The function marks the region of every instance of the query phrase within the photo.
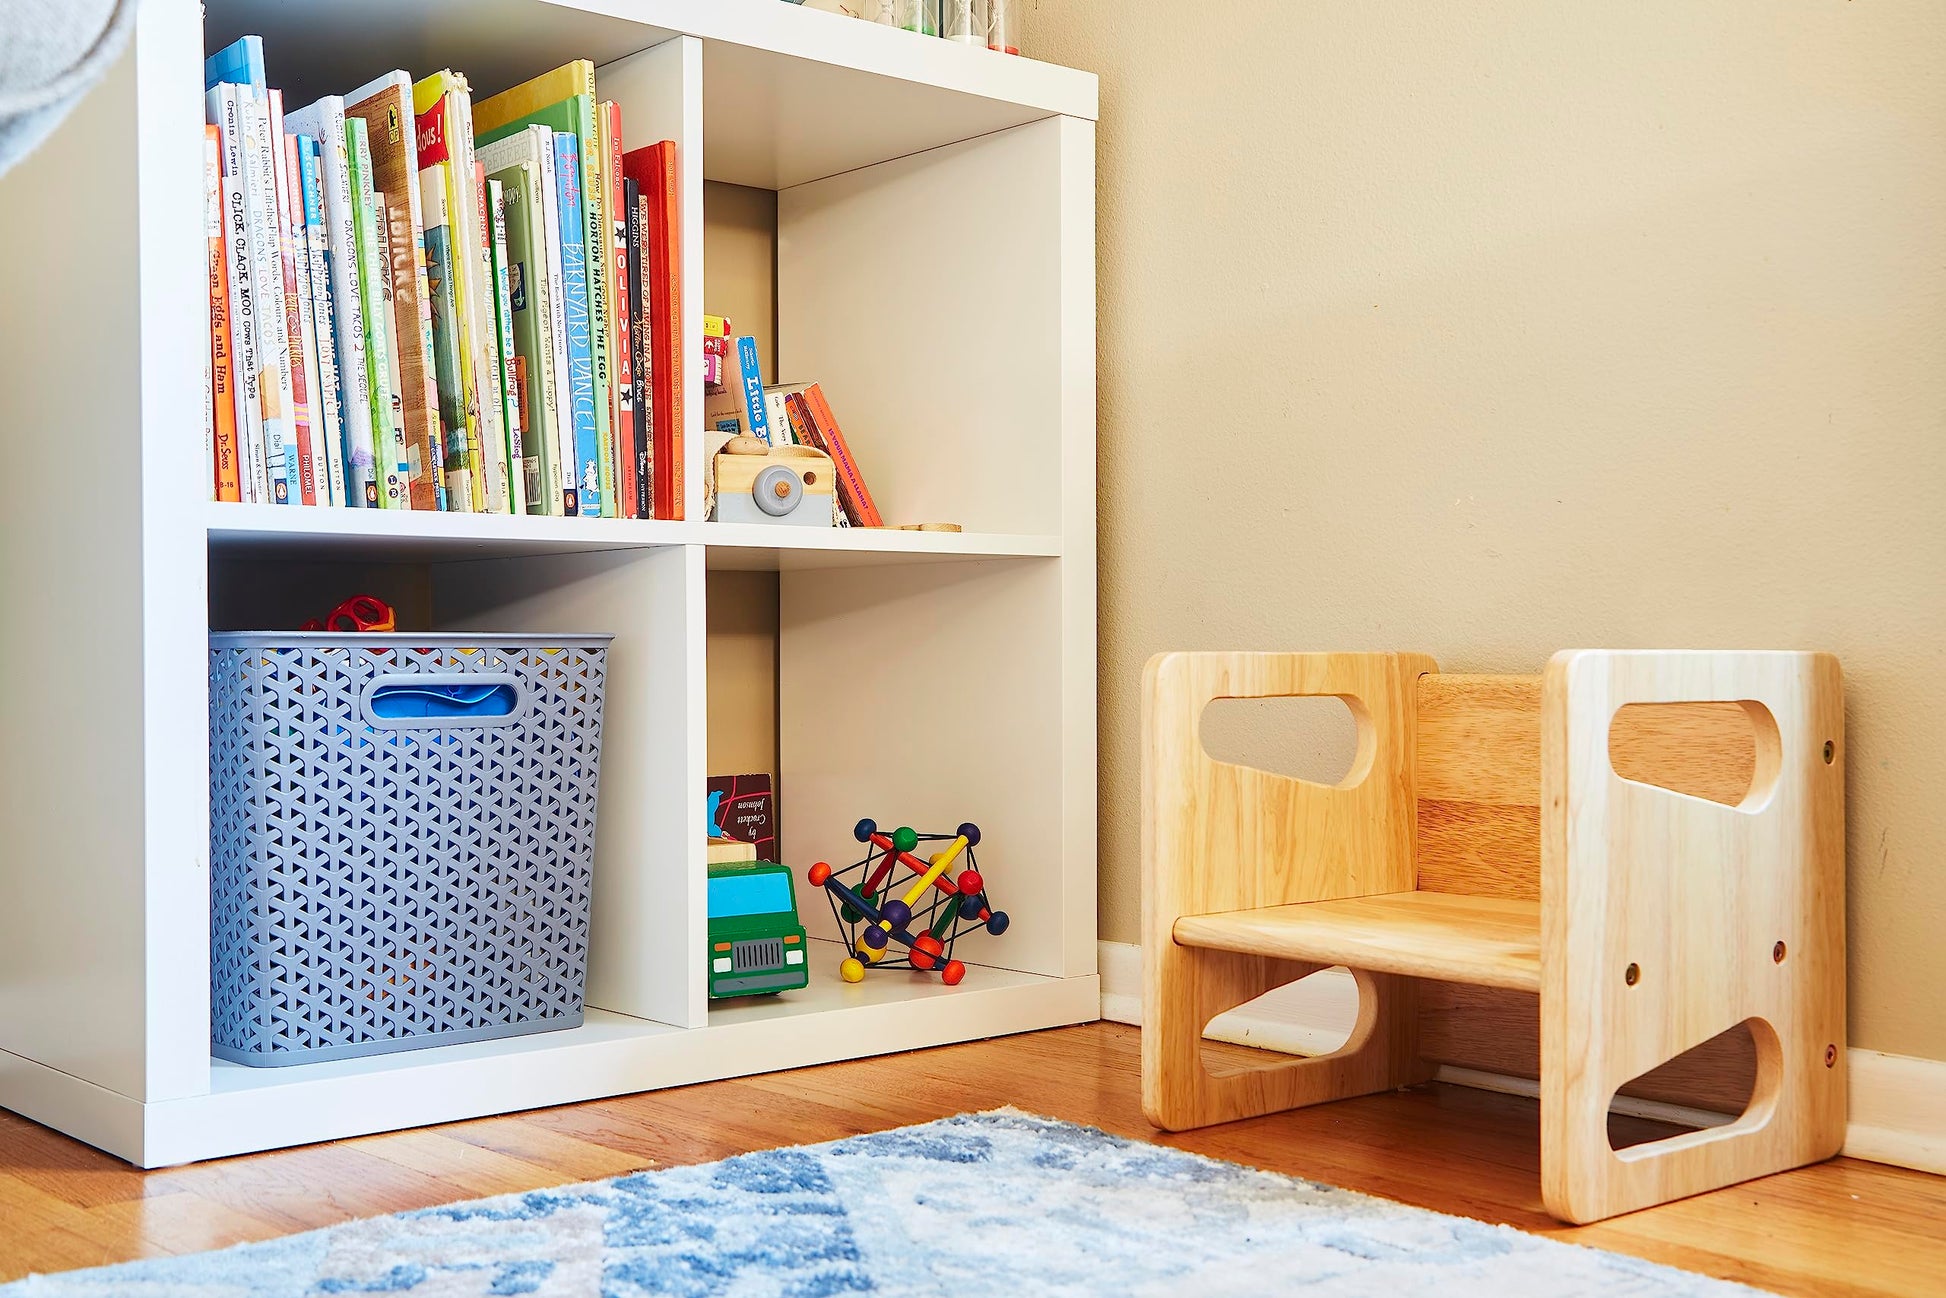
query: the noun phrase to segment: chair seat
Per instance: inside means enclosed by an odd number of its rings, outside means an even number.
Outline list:
[[[1540,905],[1532,901],[1413,891],[1177,918],[1172,933],[1181,945],[1538,993],[1540,982]]]

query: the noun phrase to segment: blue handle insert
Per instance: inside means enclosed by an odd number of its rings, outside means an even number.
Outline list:
[[[374,717],[387,720],[433,718],[491,718],[510,716],[518,705],[518,692],[512,684],[500,683],[477,685],[427,685],[403,684],[380,684],[370,693],[369,706]]]

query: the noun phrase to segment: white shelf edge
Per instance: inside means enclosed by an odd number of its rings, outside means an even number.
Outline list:
[[[769,0],[713,0],[699,5],[692,0],[546,0],[552,4],[668,29],[700,38],[958,92],[1048,113],[1098,120],[1099,111],[1098,76],[1082,70],[965,46],[856,19]]]
[[[330,550],[396,551],[399,557],[481,557],[701,544],[713,551],[812,556],[872,555],[919,558],[1060,557],[1059,535],[909,532],[890,529],[833,529],[653,520],[592,519],[208,502],[205,515],[208,538],[213,547],[239,546],[301,550],[311,558],[327,557]]]
[[[892,999],[871,999],[869,985],[858,1002],[759,1017],[732,1010],[703,1028],[681,1029],[591,1010],[582,1029],[365,1060],[276,1071],[214,1066],[210,1094],[143,1105],[141,1149],[107,1148],[143,1166],[155,1167],[617,1096],[1094,1021],[1100,1017],[1098,977],[1049,978],[981,967],[959,987]]]

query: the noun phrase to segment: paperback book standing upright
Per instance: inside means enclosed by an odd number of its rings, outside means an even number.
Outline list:
[[[627,151],[620,107],[597,98],[592,62],[577,61],[475,104],[465,76],[447,68],[416,80],[403,69],[288,112],[267,80],[262,40],[250,35],[207,58],[204,187],[209,234],[210,342],[203,450],[209,499],[283,505],[681,519],[684,501],[678,288],[682,231],[672,141]],[[624,159],[642,153],[661,160],[657,185],[636,184],[648,219],[630,203]]]

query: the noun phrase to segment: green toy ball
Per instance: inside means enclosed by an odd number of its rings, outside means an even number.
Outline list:
[[[901,826],[892,834],[892,842],[896,851],[902,853],[912,853],[918,845],[918,837],[915,830],[908,826]]]

